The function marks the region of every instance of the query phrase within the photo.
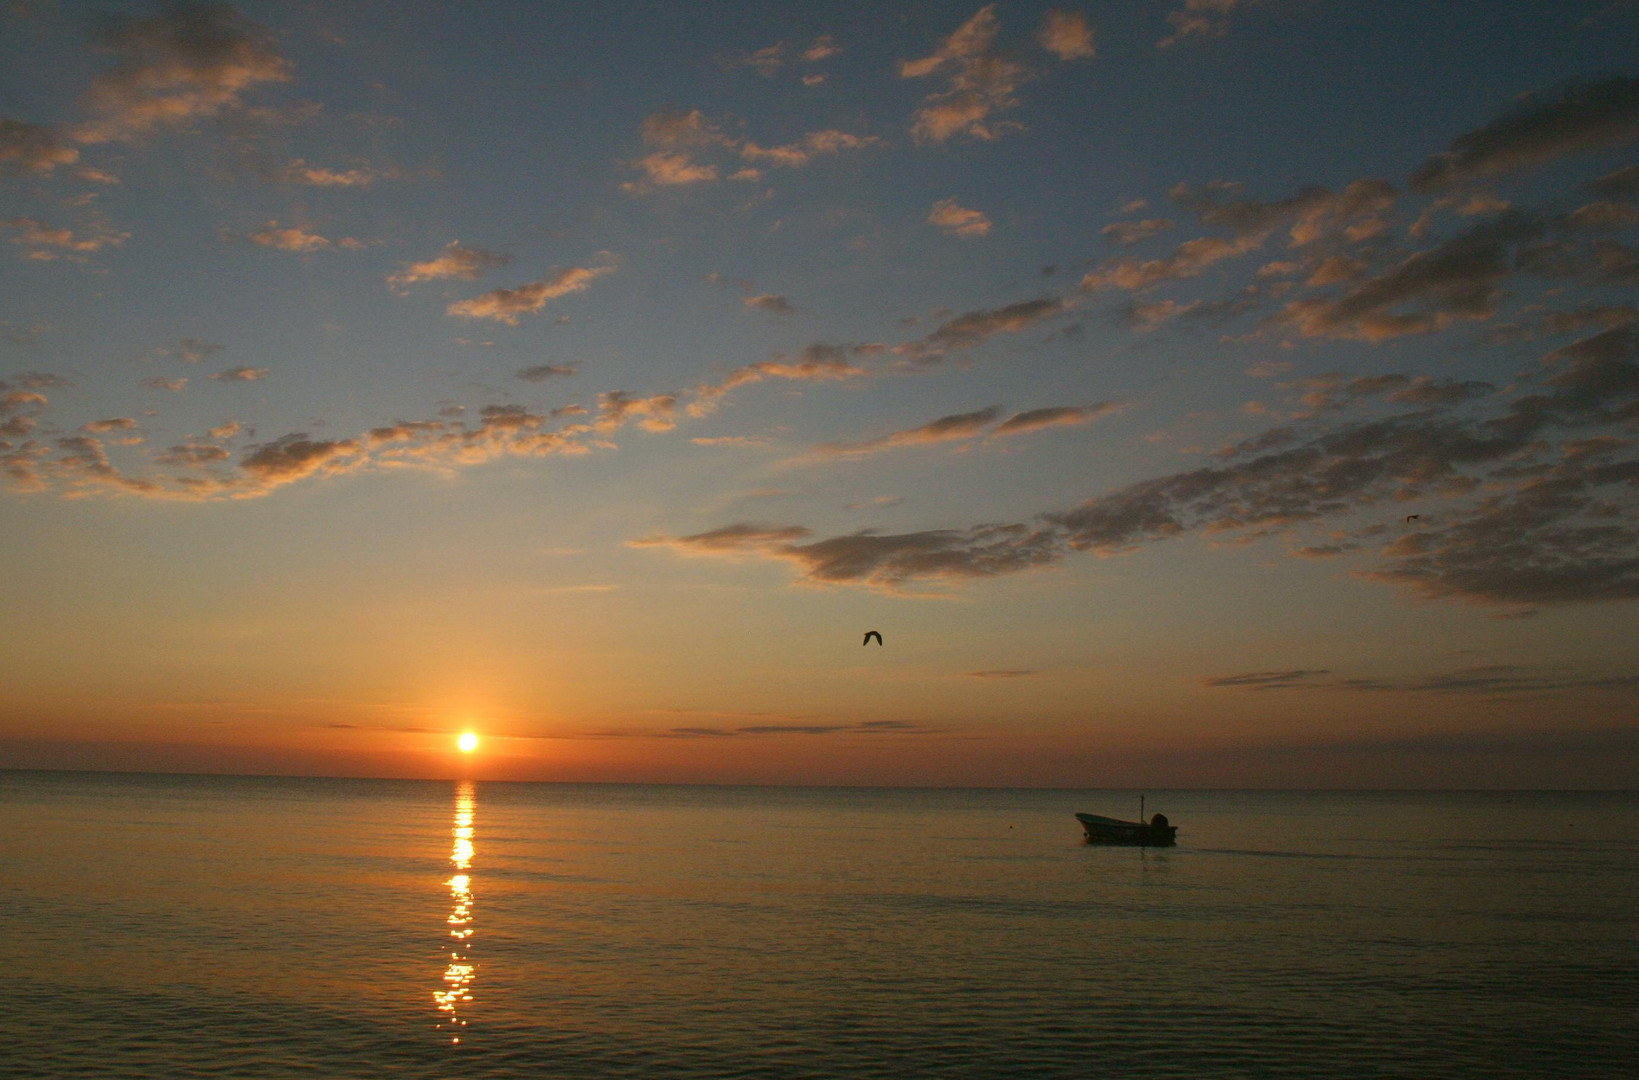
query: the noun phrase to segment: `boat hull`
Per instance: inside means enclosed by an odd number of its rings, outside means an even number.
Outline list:
[[[1173,846],[1176,842],[1177,825],[1156,825],[1110,818],[1077,812],[1076,817],[1083,827],[1089,843],[1141,846]]]

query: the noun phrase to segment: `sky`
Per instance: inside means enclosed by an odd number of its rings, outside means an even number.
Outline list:
[[[1639,4],[1166,0],[1114,3],[82,3],[12,0],[0,21],[0,767],[655,782],[1214,787],[1635,787],[1639,776]]]

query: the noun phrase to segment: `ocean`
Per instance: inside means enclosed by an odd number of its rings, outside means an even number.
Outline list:
[[[12,974],[0,1001],[0,1077],[217,1077],[547,1077],[1604,1078],[1639,1075],[1639,793],[1148,791],[1147,806],[1180,826],[1176,848],[1147,850],[1084,844],[1074,811],[1135,818],[1139,792],[623,786],[0,772],[0,937]]]

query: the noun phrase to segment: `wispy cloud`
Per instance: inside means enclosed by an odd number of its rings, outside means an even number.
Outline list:
[[[821,444],[813,448],[811,455],[824,458],[835,457],[863,456],[907,446],[924,445],[968,439],[980,433],[994,423],[1001,413],[1000,406],[992,406],[975,412],[945,416],[918,427],[899,431],[873,439],[860,442],[837,442]]]
[[[487,270],[511,263],[512,256],[452,241],[443,250],[441,254],[429,260],[410,264],[401,271],[388,278],[389,283],[397,287],[426,281],[447,279],[476,280]]]
[[[546,278],[509,289],[497,289],[468,300],[452,303],[447,310],[449,314],[462,317],[491,319],[516,326],[521,315],[539,312],[550,300],[587,289],[598,278],[614,272],[615,266],[606,264],[589,267],[570,267]]]
[[[1016,107],[1019,102],[1014,93],[1027,74],[1023,66],[995,51],[994,42],[999,28],[993,3],[981,9],[941,43],[930,56],[900,63],[899,72],[902,78],[920,78],[941,73],[950,76],[946,88],[927,97],[912,118],[911,134],[918,143],[942,143],[959,136],[988,141],[1020,127],[1016,122],[994,120],[994,114]]]

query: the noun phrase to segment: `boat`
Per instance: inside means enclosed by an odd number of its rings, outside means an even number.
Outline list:
[[[1085,830],[1088,842],[1093,843],[1145,846],[1173,846],[1176,842],[1177,826],[1170,825],[1164,815],[1157,813],[1148,821],[1130,821],[1079,812],[1074,815]]]

